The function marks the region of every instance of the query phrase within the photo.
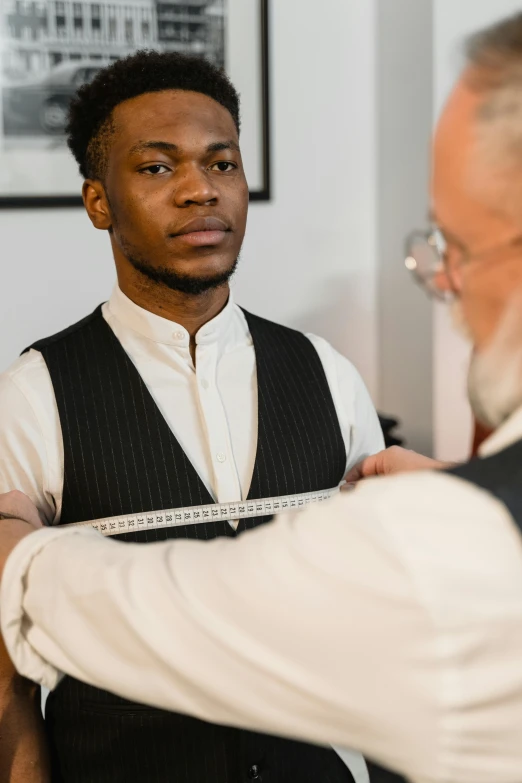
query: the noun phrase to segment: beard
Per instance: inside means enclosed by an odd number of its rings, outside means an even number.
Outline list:
[[[152,282],[165,286],[174,291],[196,296],[220,287],[229,282],[231,278],[237,269],[239,258],[234,261],[229,268],[213,275],[199,276],[179,273],[166,267],[155,267],[144,258],[140,258],[134,254],[126,253],[126,258],[133,267]]]
[[[483,350],[475,351],[471,359],[468,375],[468,395],[471,407],[477,420],[488,428],[496,429],[522,405],[522,296],[518,294],[512,298],[503,315],[493,337]],[[459,302],[453,304],[453,318],[454,324],[460,332],[469,337],[469,332]]]
[[[112,214],[112,225],[109,231],[112,235],[118,229],[120,247],[129,263],[149,281],[166,287],[171,290],[185,294],[197,296],[220,287],[228,283],[236,271],[239,263],[239,254],[227,269],[213,275],[201,276],[179,273],[167,267],[155,267],[138,249],[135,245],[126,238],[119,229],[119,223],[116,212],[106,194]]]

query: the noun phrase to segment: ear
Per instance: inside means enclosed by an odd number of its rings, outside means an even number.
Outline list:
[[[105,191],[103,184],[98,180],[86,180],[83,184],[82,191],[82,195],[85,208],[94,227],[100,230],[110,230],[112,226],[112,218],[108,200]]]

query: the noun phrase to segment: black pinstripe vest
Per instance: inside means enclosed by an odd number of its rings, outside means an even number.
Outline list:
[[[64,452],[64,480],[61,524],[101,517],[158,509],[212,503],[212,498],[165,421],[143,381],[98,309],[92,315],[61,333],[32,346],[43,353],[53,383],[62,429]],[[49,698],[45,717],[52,753],[53,783],[242,783],[253,779],[267,783],[348,783],[353,778],[333,750],[217,725],[131,703],[67,677]],[[245,313],[255,348],[258,389],[258,437],[257,452],[249,498],[260,498],[329,488],[338,484],[343,476],[347,456],[333,401],[320,359],[310,341],[300,333]],[[228,523],[223,521],[123,535],[124,540],[147,541],[178,537],[207,539],[236,535]],[[270,520],[266,517],[240,522],[238,533]]]

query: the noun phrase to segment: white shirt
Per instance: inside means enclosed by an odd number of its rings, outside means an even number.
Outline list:
[[[128,698],[195,715],[202,719],[315,741],[355,747],[419,783],[519,783],[522,778],[522,539],[505,507],[483,490],[444,473],[424,472],[367,481],[327,503],[279,519],[236,540],[222,539],[204,543],[182,540],[142,546],[106,540],[93,531],[43,530],[25,538],[9,557],[0,589],[0,618],[9,651],[21,673],[52,688],[64,672]],[[484,446],[483,454],[491,453],[522,437],[522,409]]]
[[[246,498],[252,477],[257,445],[257,387],[255,353],[245,317],[231,297],[222,312],[202,327],[196,336],[196,367],[189,352],[189,334],[182,326],[142,309],[130,300],[116,287],[109,301],[103,308],[103,316],[139,372],[164,417],[213,498],[219,502],[237,501]],[[60,521],[64,467],[63,444],[59,416],[51,380],[42,354],[33,350],[18,359],[11,368],[0,376],[0,493],[16,488],[28,494],[50,524]],[[334,401],[346,448],[347,469],[362,458],[383,449],[383,439],[375,410],[362,380],[352,364],[320,337],[308,335],[320,357]]]
[[[257,450],[257,385],[255,352],[244,313],[234,304],[232,294],[224,310],[201,328],[196,336],[196,360],[195,367],[189,350],[190,335],[181,325],[153,314],[135,304],[116,286],[109,301],[102,308],[103,316],[137,369],[161,412],[213,498],[218,502],[239,501],[248,495]],[[60,519],[64,470],[64,454],[60,421],[52,384],[45,362],[39,352],[33,350],[18,359],[8,371],[0,376],[0,493],[16,488],[25,492],[37,506],[49,524],[57,523]],[[319,354],[333,398],[346,449],[348,469],[362,458],[383,449],[383,437],[374,407],[360,376],[351,363],[337,352],[322,338],[309,334],[309,338]],[[366,773],[363,760],[348,751],[339,751],[359,783],[364,783]]]

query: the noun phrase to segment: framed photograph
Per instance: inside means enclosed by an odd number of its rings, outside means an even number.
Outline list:
[[[140,49],[152,49],[200,54],[226,69],[242,98],[242,149],[252,200],[270,200],[270,154],[268,0],[0,0],[0,207],[81,206],[81,179],[75,162],[67,147],[64,133],[69,103],[77,88],[90,80],[107,64]]]

